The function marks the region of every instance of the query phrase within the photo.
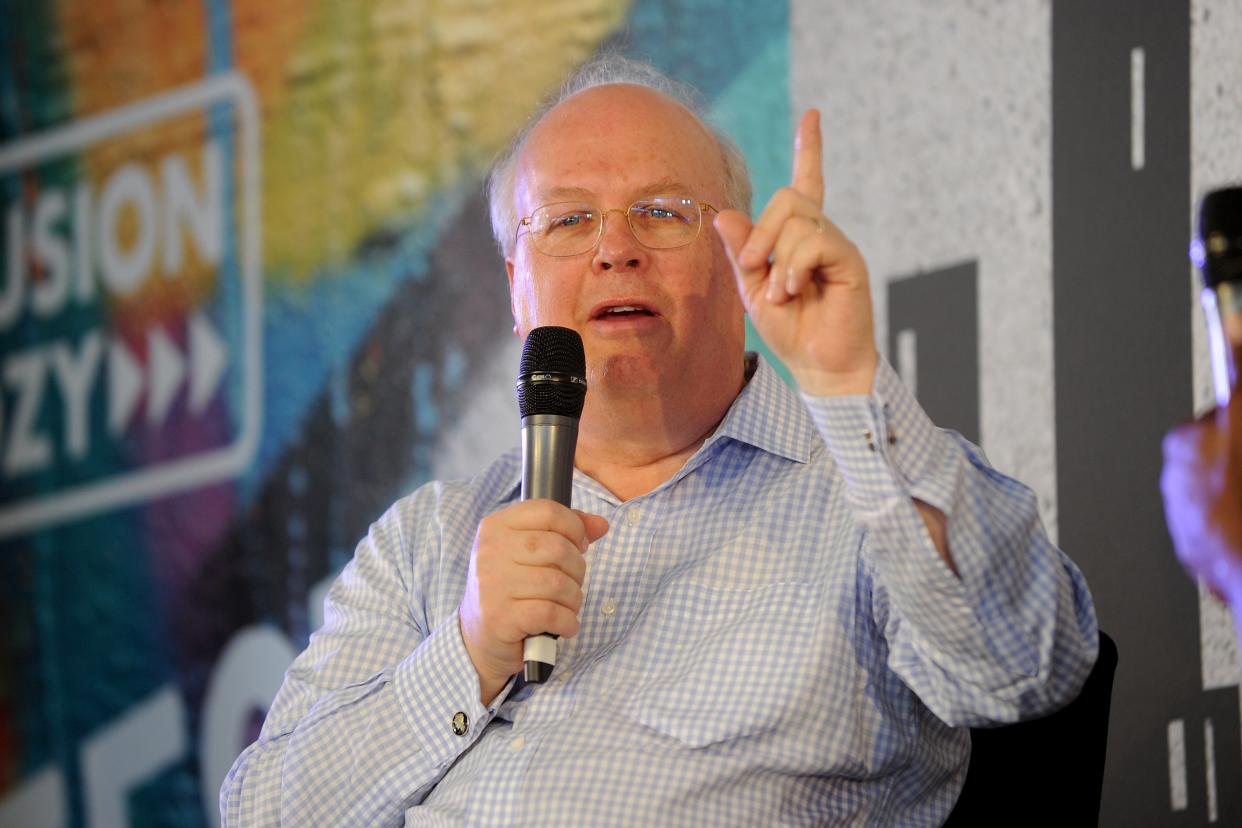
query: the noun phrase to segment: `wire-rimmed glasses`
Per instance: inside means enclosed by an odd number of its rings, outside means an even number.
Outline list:
[[[536,249],[548,256],[561,257],[573,256],[592,250],[602,236],[605,216],[612,212],[622,212],[637,242],[648,248],[663,249],[683,247],[693,242],[701,231],[703,210],[717,211],[713,205],[683,196],[671,195],[658,195],[637,200],[626,209],[615,208],[602,210],[587,202],[568,201],[541,206],[518,223],[517,234],[525,227]]]

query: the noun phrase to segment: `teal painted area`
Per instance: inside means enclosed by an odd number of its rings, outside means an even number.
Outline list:
[[[28,0],[0,0],[0,141],[6,141],[54,127],[72,119],[74,112],[67,70],[62,51],[65,44],[56,36],[55,9],[53,3]]]
[[[85,816],[79,750],[86,739],[168,680],[176,664],[162,621],[161,584],[152,576],[146,533],[138,509],[115,512],[45,530],[3,547],[4,569],[21,573],[19,602],[34,618],[10,629],[24,633],[11,642],[21,656],[14,674],[23,693],[12,706],[17,767],[29,774],[54,764],[65,776],[69,825],[85,825]]]
[[[241,500],[249,502],[266,481],[271,469],[299,434],[301,423],[326,386],[331,392],[334,415],[342,422],[348,418],[348,370],[355,350],[393,294],[408,280],[421,281],[427,277],[429,252],[434,248],[443,223],[453,219],[466,192],[442,194],[444,204],[426,222],[411,228],[382,252],[362,253],[348,263],[324,269],[305,286],[288,286],[267,292],[263,321],[264,365],[262,436],[255,459],[241,484]],[[268,284],[290,284],[271,272],[265,277]]]
[[[0,541],[0,626],[7,631],[0,649],[1,763],[19,778],[54,766],[64,775],[68,824],[84,824],[79,751],[82,741],[167,677],[172,661],[164,643],[146,541],[132,511],[112,513]],[[65,125],[76,117],[64,43],[56,28],[56,7],[51,3],[0,1],[0,144]],[[76,462],[66,462],[58,452],[42,471],[5,481],[1,500],[43,496],[124,464],[123,448],[105,434],[104,385],[96,380],[88,401],[88,453]],[[83,306],[72,298],[54,318],[41,320],[28,311],[0,337],[0,355],[6,359],[56,340],[76,349],[83,333],[106,325],[107,309],[101,300]],[[6,208],[21,198],[29,216],[35,196],[55,188],[69,192],[81,177],[76,154],[47,159],[0,180],[0,203]],[[61,397],[48,385],[31,431],[43,435],[58,434],[64,413]],[[11,387],[0,398],[0,412],[12,412],[16,395]],[[68,216],[55,224],[54,231],[64,238],[69,231]],[[9,435],[10,420],[0,416],[0,434]],[[2,279],[13,278],[6,258]],[[13,241],[0,234],[5,252]]]
[[[709,101],[713,101],[753,64],[756,58],[775,40],[787,41],[789,29],[788,3],[780,0],[636,0],[631,8],[627,24],[611,45],[632,57],[648,61],[674,77],[690,84]],[[782,89],[787,87],[787,72],[778,79]]]
[[[219,269],[214,317],[231,342],[242,342],[243,299],[239,255],[239,217],[236,222],[225,222],[225,239]],[[207,69],[212,74],[226,73],[234,69],[233,28],[231,0],[203,0],[206,25]],[[233,169],[236,162],[237,115],[231,103],[220,102],[211,107],[208,115],[210,133],[221,149],[223,169]],[[244,391],[241,387],[241,375],[237,371],[235,380],[224,400],[234,429],[243,421]],[[222,203],[238,206],[235,177],[225,175],[223,181]]]
[[[778,188],[788,184],[792,162],[793,119],[790,109],[788,38],[786,34],[769,40],[754,58],[712,102],[709,115],[732,136],[746,155],[754,189],[754,213],[758,212]]]
[[[714,100],[710,112],[712,118],[736,140],[746,156],[750,169],[753,187],[752,216],[757,216],[777,189],[788,184],[792,165],[793,117],[790,109],[788,32],[769,38],[752,60]],[[793,384],[788,369],[774,356],[747,319],[747,348],[763,353],[788,383]]]

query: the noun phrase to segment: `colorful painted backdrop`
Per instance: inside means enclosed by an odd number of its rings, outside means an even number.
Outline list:
[[[0,820],[0,826],[213,826],[218,785],[234,756],[253,738],[288,663],[320,622],[323,592],[373,518],[425,479],[470,475],[517,440],[513,380],[520,344],[511,333],[503,266],[493,248],[480,186],[488,163],[539,100],[579,63],[605,48],[646,59],[701,90],[708,113],[737,138],[753,167],[757,206],[786,181],[793,118],[807,105],[824,111],[827,211],[857,241],[870,263],[880,345],[936,421],[981,443],[996,466],[1033,486],[1047,527],[1088,575],[1103,625],[1120,646],[1101,825],[1205,825],[1242,823],[1242,747],[1238,652],[1227,613],[1183,576],[1170,551],[1157,490],[1160,434],[1209,400],[1205,352],[1186,249],[1197,195],[1242,177],[1242,7],[1234,0],[778,0],[0,0]]]
[[[574,67],[603,48],[641,57],[692,83],[752,158],[761,198],[778,184],[788,159],[788,17],[783,5],[742,2],[426,2],[422,0],[172,0],[0,1],[0,179],[4,264],[0,298],[0,808],[4,825],[213,825],[216,790],[234,756],[255,733],[287,663],[320,620],[322,591],[387,504],[434,475],[467,473],[516,439],[510,379],[517,362],[502,264],[493,248],[480,186],[487,166],[536,104]]]

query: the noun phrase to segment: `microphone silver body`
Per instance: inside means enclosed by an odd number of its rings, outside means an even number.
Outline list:
[[[523,466],[521,486],[521,500],[540,498],[550,499],[569,507],[571,503],[573,468],[578,430],[579,419],[551,414],[533,414],[521,419]]]
[[[547,498],[570,508],[571,502],[574,460],[578,431],[578,419],[554,414],[531,414],[521,419],[522,460],[521,499]],[[550,676],[556,662],[556,637],[547,633],[527,638],[524,643],[524,680],[529,683],[544,683]]]

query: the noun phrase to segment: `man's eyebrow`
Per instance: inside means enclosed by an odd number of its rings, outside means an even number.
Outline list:
[[[637,196],[650,195],[677,194],[684,194],[689,193],[690,189],[687,185],[674,179],[668,178],[662,178],[635,189],[632,193]]]

